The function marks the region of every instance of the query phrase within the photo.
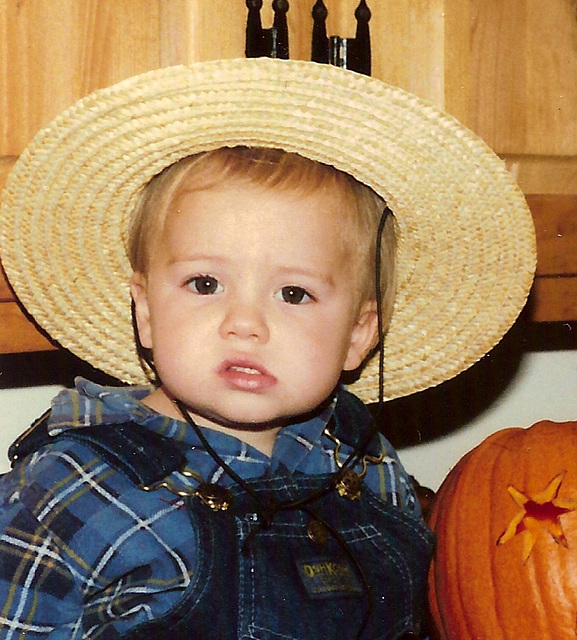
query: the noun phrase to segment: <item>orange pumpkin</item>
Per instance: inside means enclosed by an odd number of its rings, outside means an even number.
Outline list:
[[[429,601],[433,623],[441,640],[575,640],[577,633],[577,422],[558,423],[542,421],[527,429],[517,428],[505,429],[492,435],[460,460],[441,485],[431,512],[430,524],[437,536],[437,546],[429,577]]]

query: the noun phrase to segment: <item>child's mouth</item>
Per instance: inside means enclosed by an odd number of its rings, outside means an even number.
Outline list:
[[[236,390],[256,393],[265,391],[273,386],[277,383],[277,378],[259,364],[248,362],[224,361],[218,370],[218,374],[226,383],[228,387]]]

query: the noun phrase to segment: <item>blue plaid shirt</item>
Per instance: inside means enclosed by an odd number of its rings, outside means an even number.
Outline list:
[[[0,480],[0,636],[1,640],[44,638],[52,640],[95,638],[112,639],[138,624],[161,616],[176,603],[191,580],[197,551],[190,534],[184,500],[174,492],[195,487],[199,479],[227,486],[231,480],[206,452],[192,429],[185,423],[155,413],[140,402],[151,390],[142,387],[110,388],[79,379],[75,390],[64,390],[54,399],[49,424],[51,434],[98,424],[120,424],[132,421],[147,429],[186,443],[188,469],[192,475],[175,472],[168,479],[169,487],[146,493],[76,440],[60,439],[31,455]],[[319,415],[306,422],[286,427],[279,432],[270,458],[233,437],[213,430],[203,430],[210,444],[238,475],[245,479],[298,471],[309,475],[337,471],[337,455],[345,458],[351,450],[345,446],[337,454],[334,443],[324,432],[334,408],[334,402]],[[406,474],[390,444],[381,437],[384,458],[381,464],[369,464],[365,482],[371,490],[404,511],[419,518],[420,510]]]

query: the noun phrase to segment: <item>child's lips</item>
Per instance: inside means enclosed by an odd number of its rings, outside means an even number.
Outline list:
[[[277,383],[276,377],[260,364],[250,360],[238,359],[224,361],[218,369],[218,375],[226,382],[229,387],[237,390],[253,392],[260,392],[270,388]]]

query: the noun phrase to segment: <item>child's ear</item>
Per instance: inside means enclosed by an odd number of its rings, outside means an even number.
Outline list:
[[[134,315],[140,343],[145,349],[152,349],[152,342],[150,322],[150,315],[147,294],[147,283],[146,276],[140,272],[134,272],[130,281],[130,291],[133,302]]]
[[[346,371],[351,371],[358,368],[362,363],[370,351],[376,346],[378,339],[378,318],[376,301],[366,301],[361,307],[357,320],[352,331],[348,354],[343,369]]]

